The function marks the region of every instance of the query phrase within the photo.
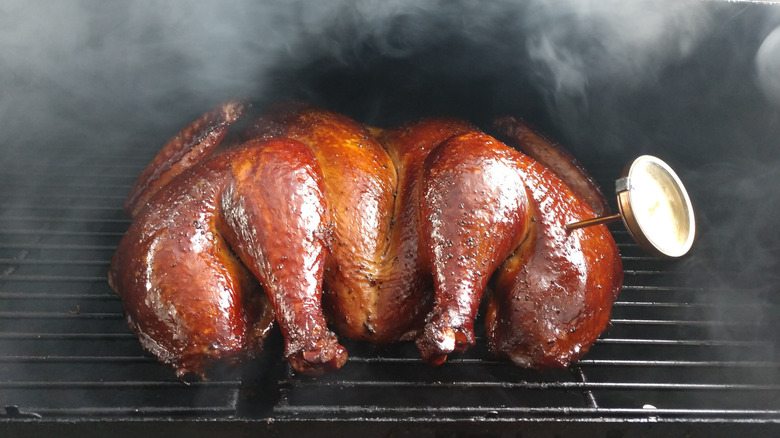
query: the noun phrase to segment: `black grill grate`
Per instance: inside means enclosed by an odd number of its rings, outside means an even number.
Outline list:
[[[111,254],[129,222],[121,212],[121,203],[133,179],[147,162],[146,158],[100,154],[89,158],[54,157],[52,167],[0,171],[0,341],[0,418],[7,425],[66,421],[193,420],[258,421],[266,428],[326,421],[342,425],[354,423],[455,424],[462,421],[496,424],[532,422],[583,422],[654,423],[659,422],[780,424],[780,367],[770,321],[754,317],[778,306],[768,299],[764,283],[724,294],[689,283],[692,266],[645,256],[619,227],[612,228],[625,260],[626,282],[613,311],[612,324],[584,359],[570,370],[541,373],[519,369],[490,357],[482,339],[476,348],[436,369],[424,366],[412,344],[378,348],[362,344],[346,344],[352,356],[341,371],[317,379],[295,377],[279,359],[279,339],[271,339],[266,356],[246,368],[241,376],[231,375],[205,382],[180,382],[169,368],[144,353],[123,320],[121,302],[108,287],[105,276]],[[609,166],[597,173],[609,188],[614,169]]]

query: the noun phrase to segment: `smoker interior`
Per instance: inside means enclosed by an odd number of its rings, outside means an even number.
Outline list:
[[[90,157],[88,167],[65,152],[50,171],[51,181],[38,189],[33,208],[24,208],[12,188],[35,183],[36,173],[4,168],[2,207],[2,281],[0,320],[0,393],[3,427],[55,424],[80,425],[87,431],[98,424],[136,420],[226,421],[228,425],[280,430],[322,420],[340,431],[354,420],[389,428],[451,425],[460,422],[486,430],[539,422],[689,422],[766,425],[780,420],[780,377],[770,321],[755,318],[771,301],[745,301],[742,297],[759,292],[748,288],[733,293],[728,301],[713,303],[707,298],[713,291],[684,284],[678,262],[655,258],[642,252],[619,225],[612,228],[624,261],[625,283],[613,311],[611,325],[583,360],[568,370],[541,373],[518,368],[489,356],[482,336],[472,352],[452,358],[440,368],[423,365],[412,343],[380,348],[358,343],[347,343],[351,357],[342,370],[319,378],[296,377],[280,359],[278,336],[270,340],[266,354],[237,375],[226,373],[206,382],[178,380],[170,368],[143,351],[123,319],[121,301],[107,286],[105,275],[112,252],[129,223],[120,208],[130,184],[146,163],[145,157],[111,155]],[[607,184],[618,163],[608,163],[597,175]]]
[[[434,369],[422,363],[412,343],[378,347],[347,341],[350,358],[342,370],[315,379],[295,375],[282,360],[279,333],[269,339],[264,355],[240,370],[218,370],[210,381],[178,380],[171,369],[144,352],[123,319],[122,304],[106,283],[106,274],[113,251],[130,222],[120,209],[131,184],[168,136],[207,107],[197,98],[190,98],[188,110],[157,126],[152,116],[130,119],[129,136],[104,135],[105,126],[118,126],[116,107],[109,107],[99,124],[68,113],[67,105],[58,109],[64,120],[78,121],[83,130],[46,133],[46,126],[21,125],[32,132],[28,144],[9,144],[0,175],[0,436],[77,433],[81,436],[189,433],[255,436],[258,432],[435,436],[519,436],[523,433],[549,435],[570,433],[620,436],[626,432],[704,436],[778,432],[780,424],[780,358],[778,354],[778,238],[776,149],[780,139],[780,110],[761,97],[750,71],[753,53],[741,50],[736,42],[757,45],[768,32],[752,25],[774,10],[761,5],[719,5],[717,17],[729,19],[693,54],[654,78],[667,91],[638,87],[622,95],[609,94],[609,83],[593,91],[586,116],[566,118],[543,104],[549,96],[532,86],[516,103],[495,86],[509,84],[506,74],[469,76],[466,84],[449,72],[441,82],[435,73],[450,69],[446,58],[423,63],[429,68],[418,84],[408,85],[409,69],[442,47],[401,58],[374,58],[355,67],[338,63],[323,69],[322,58],[280,70],[266,100],[292,96],[312,100],[371,123],[392,122],[422,114],[456,114],[484,121],[505,112],[526,117],[571,148],[611,197],[615,180],[628,159],[645,152],[659,155],[672,164],[689,187],[699,219],[699,240],[689,255],[678,260],[658,258],[641,251],[620,224],[609,225],[623,257],[626,280],[614,307],[610,326],[583,359],[568,370],[541,372],[521,369],[489,355],[481,332],[476,347]],[[630,123],[609,125],[601,106],[610,105]],[[758,173],[734,163],[748,156],[764,165]],[[724,233],[725,224],[742,222],[740,232]],[[604,141],[630,144],[624,148],[598,148]],[[732,142],[749,142],[754,149],[733,149]],[[482,52],[478,45],[465,50],[465,56]],[[5,143],[25,137],[5,135]],[[439,60],[445,66],[429,70]],[[179,102],[163,109],[184,107]]]

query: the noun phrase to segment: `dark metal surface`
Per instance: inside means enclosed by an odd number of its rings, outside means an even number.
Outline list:
[[[780,5],[709,1],[620,1],[504,2],[378,2],[389,6],[360,8],[347,1],[319,9],[292,2],[240,2],[242,7],[180,2],[142,3],[56,2],[43,9],[36,2],[5,1],[0,10],[0,436],[256,436],[260,434],[338,436],[561,436],[565,435],[780,436],[780,233],[780,197],[780,86],[771,70],[780,47]],[[296,377],[280,359],[278,335],[270,339],[266,354],[236,374],[224,369],[210,382],[184,382],[143,351],[123,320],[121,303],[106,284],[110,256],[130,222],[120,210],[130,184],[164,141],[176,130],[220,100],[241,93],[253,93],[261,105],[282,99],[307,99],[370,123],[389,124],[423,115],[458,115],[484,125],[499,114],[521,115],[572,150],[608,192],[625,163],[646,152],[661,157],[676,169],[689,191],[697,216],[697,241],[690,253],[677,261],[646,256],[617,223],[612,226],[626,269],[625,285],[614,308],[611,326],[572,370],[541,373],[519,369],[489,356],[482,336],[476,348],[436,369],[425,366],[409,344],[380,348],[348,342],[350,359],[341,371],[316,379]]]
[[[394,432],[445,430],[464,432],[452,424],[481,425],[483,431],[542,424],[556,424],[550,431],[575,425],[630,427],[676,424],[678,428],[712,432],[714,424],[776,427],[780,422],[780,369],[769,320],[754,317],[777,305],[768,299],[742,299],[762,292],[746,288],[719,302],[710,301],[711,290],[683,284],[680,262],[645,256],[619,227],[612,228],[625,262],[626,282],[613,311],[612,324],[588,354],[571,370],[540,373],[521,369],[490,356],[482,338],[475,349],[434,369],[422,363],[412,343],[379,348],[357,343],[347,344],[351,355],[344,369],[320,378],[296,377],[280,359],[278,338],[271,340],[264,358],[249,364],[240,376],[227,374],[205,382],[179,382],[171,369],[143,352],[123,320],[121,302],[107,286],[105,275],[113,249],[129,223],[120,210],[124,194],[146,160],[130,156],[112,155],[73,158],[65,153],[48,172],[46,184],[36,185],[37,174],[4,169],[0,174],[3,190],[0,200],[0,403],[0,429],[39,432],[62,422],[79,431],[100,431],[105,422],[125,425],[124,431],[172,420],[179,431],[210,419],[231,428],[287,432],[313,423],[332,431],[359,431],[365,422]],[[28,197],[16,197],[14,187],[37,187]],[[612,166],[605,166],[598,177],[610,179]]]

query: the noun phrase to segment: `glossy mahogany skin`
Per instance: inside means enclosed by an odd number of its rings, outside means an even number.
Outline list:
[[[348,338],[384,343],[413,339],[421,329],[432,304],[431,273],[426,261],[421,259],[420,223],[420,184],[423,174],[423,162],[430,152],[455,134],[474,130],[471,125],[463,121],[447,119],[430,119],[391,130],[369,129],[345,117],[319,108],[298,105],[276,108],[253,124],[247,135],[251,138],[291,138],[307,144],[315,154],[322,170],[333,223],[330,258],[324,281],[326,313],[338,332]]]
[[[331,213],[332,227],[329,261],[326,266],[324,303],[332,323],[342,335],[355,339],[378,340],[384,333],[377,336],[376,319],[381,313],[376,310],[382,284],[380,274],[383,255],[388,246],[397,177],[393,164],[385,151],[363,126],[341,115],[312,107],[293,105],[276,107],[252,125],[248,134],[251,139],[290,138],[306,144],[316,156],[324,178],[325,191]]]
[[[462,121],[451,119],[428,119],[389,130],[367,129],[339,115],[308,106],[294,106],[272,112],[255,123],[248,136],[264,138],[293,138],[308,144],[317,156],[323,171],[330,203],[341,207],[339,216],[334,215],[334,234],[329,274],[325,279],[327,313],[340,335],[382,344],[415,337],[423,359],[432,364],[442,363],[451,352],[463,352],[474,343],[473,324],[485,286],[493,273],[526,239],[526,243],[505,265],[503,278],[522,278],[519,259],[539,263],[532,271],[539,273],[558,263],[563,274],[553,278],[562,289],[574,291],[567,301],[569,313],[579,308],[577,321],[564,321],[581,334],[570,337],[573,350],[584,350],[606,326],[614,296],[600,293],[598,286],[616,292],[622,283],[622,268],[616,246],[604,226],[599,228],[605,243],[596,245],[611,261],[582,267],[577,274],[586,279],[600,278],[596,284],[579,285],[567,263],[582,258],[592,260],[594,255],[575,250],[563,255],[552,252],[565,241],[536,246],[537,237],[552,229],[553,218],[594,217],[594,211],[569,186],[577,188],[599,209],[604,200],[585,171],[560,147],[549,144],[526,126],[501,125],[526,149],[541,157],[568,182],[564,183],[553,171]],[[497,341],[500,333],[509,334],[523,329],[531,335],[544,329],[545,322],[532,319],[494,325],[494,352],[503,356],[513,343]],[[388,196],[393,187],[392,168],[397,176],[394,207]],[[591,238],[596,229],[575,233],[574,240]],[[569,352],[560,358],[563,364],[580,356]],[[556,294],[542,282],[538,294]],[[555,364],[527,361],[526,366],[547,367]],[[511,308],[508,304],[493,299],[494,307]],[[374,142],[374,138],[384,147],[390,162]],[[427,313],[424,329],[420,333],[421,317]],[[529,210],[544,211],[532,219]],[[368,198],[372,208],[351,208],[366,204]],[[560,196],[553,210],[549,200]],[[495,282],[496,288],[507,287],[505,282]],[[510,354],[521,364],[516,349]],[[380,233],[364,232],[370,227]]]
[[[487,304],[488,342],[494,354],[509,356],[517,365],[540,368],[564,366],[582,355],[606,326],[613,300],[623,280],[617,247],[604,225],[566,233],[563,224],[595,215],[578,188],[600,195],[586,175],[562,154],[551,150],[543,138],[509,127],[510,138],[543,153],[547,167],[458,119],[428,119],[391,129],[370,128],[343,116],[308,105],[279,105],[251,124],[241,139],[210,158],[220,141],[211,137],[236,118],[224,116],[244,104],[237,100],[208,113],[169,142],[136,183],[129,199],[129,212],[139,212],[111,264],[111,284],[124,300],[129,322],[147,348],[181,372],[201,373],[215,359],[256,354],[275,314],[285,338],[287,359],[297,371],[316,375],[342,366],[347,354],[327,327],[323,314],[341,336],[378,343],[415,339],[424,360],[434,365],[474,344],[473,323],[487,284],[492,285]],[[263,298],[253,277],[258,280],[269,299]]]
[[[435,305],[422,334],[417,340],[417,345],[426,363],[441,364],[449,353],[464,351],[475,343],[473,325],[485,287],[494,271],[518,246],[528,231],[528,201],[518,165],[522,155],[485,134],[474,131],[447,139],[425,159],[421,215],[422,219],[423,252],[428,260],[434,277]]]
[[[311,375],[317,375],[341,367],[347,359],[346,351],[328,328],[321,307],[322,283],[330,231],[330,221],[321,173],[314,156],[306,146],[294,140],[283,139],[267,141],[256,140],[246,143],[241,149],[225,155],[225,160],[230,162],[231,180],[224,188],[220,201],[220,217],[224,225],[218,227],[231,247],[259,281],[269,298],[285,340],[285,356],[296,371]]]
[[[237,121],[243,115],[250,105],[242,99],[237,99],[226,102],[198,118],[168,141],[136,180],[124,204],[124,212],[133,218],[156,192],[166,185],[175,177],[187,169],[208,156],[216,149],[226,134],[230,125]]]
[[[605,225],[593,226],[568,232],[563,228],[566,224],[607,214],[608,206],[599,188],[581,165],[561,146],[546,139],[523,121],[507,116],[496,119],[494,126],[518,149],[530,155],[519,168],[527,185],[533,213],[529,235],[515,254],[508,259],[493,279],[493,294],[488,303],[486,317],[488,344],[493,354],[509,357],[516,365],[541,369],[566,367],[584,354],[607,326],[613,301],[622,287],[623,273],[622,263],[616,244]]]
[[[424,201],[424,191],[425,159],[447,139],[459,134],[470,132],[475,129],[471,124],[461,120],[446,118],[430,118],[388,130],[374,129],[375,134],[387,151],[393,162],[398,175],[398,185],[395,195],[394,213],[392,218],[390,238],[380,275],[382,287],[377,308],[379,314],[381,339],[385,342],[413,339],[419,335],[432,308],[434,295],[431,262],[427,250],[430,244],[421,224],[425,222]],[[398,323],[402,322],[403,331],[393,329]]]
[[[146,348],[177,369],[177,374],[203,374],[214,360],[229,357],[240,359],[258,354],[275,316],[280,325],[286,341],[286,356],[296,370],[308,374],[317,374],[340,367],[346,359],[346,352],[326,326],[320,303],[328,219],[321,178],[315,159],[307,147],[290,139],[266,142],[255,142],[238,150],[218,155],[186,170],[156,193],[141,211],[120,243],[112,262],[109,277],[112,286],[122,298],[128,322]],[[256,277],[267,294],[261,292]]]
[[[597,184],[581,164],[564,148],[559,144],[546,138],[521,119],[517,119],[511,116],[504,116],[496,119],[493,124],[501,136],[506,138],[509,143],[543,166],[548,168],[565,183],[565,185],[590,205],[597,216],[605,215],[609,210],[606,200]]]
[[[568,223],[594,217],[593,208],[575,193],[554,174],[538,163],[526,157],[520,170],[529,190],[531,222],[528,236],[517,251],[498,270],[493,280],[493,293],[488,302],[486,317],[488,344],[493,354],[509,357],[516,365],[541,369],[566,367],[581,357],[605,329],[609,321],[612,304],[622,285],[623,273],[621,259],[616,245],[605,225],[588,227],[568,232],[564,226]]]

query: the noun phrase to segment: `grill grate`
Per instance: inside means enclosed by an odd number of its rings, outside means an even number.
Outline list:
[[[121,304],[104,279],[112,252],[129,222],[120,211],[123,198],[147,159],[106,154],[90,160],[55,157],[53,166],[28,172],[3,170],[0,179],[0,299],[0,417],[8,421],[170,419],[262,420],[279,425],[323,421],[451,423],[461,420],[495,422],[584,421],[656,422],[660,421],[780,423],[780,367],[770,321],[754,317],[778,306],[766,298],[765,284],[727,294],[688,283],[692,267],[644,255],[617,226],[613,230],[624,258],[625,285],[613,310],[612,324],[584,359],[569,370],[541,373],[518,369],[487,354],[483,332],[476,348],[436,369],[424,366],[412,344],[379,347],[347,342],[351,358],[342,370],[320,378],[300,378],[279,360],[280,340],[272,337],[264,357],[248,365],[241,376],[229,373],[208,382],[180,382],[169,369],[144,352],[123,321]],[[605,182],[613,175],[601,171]]]

